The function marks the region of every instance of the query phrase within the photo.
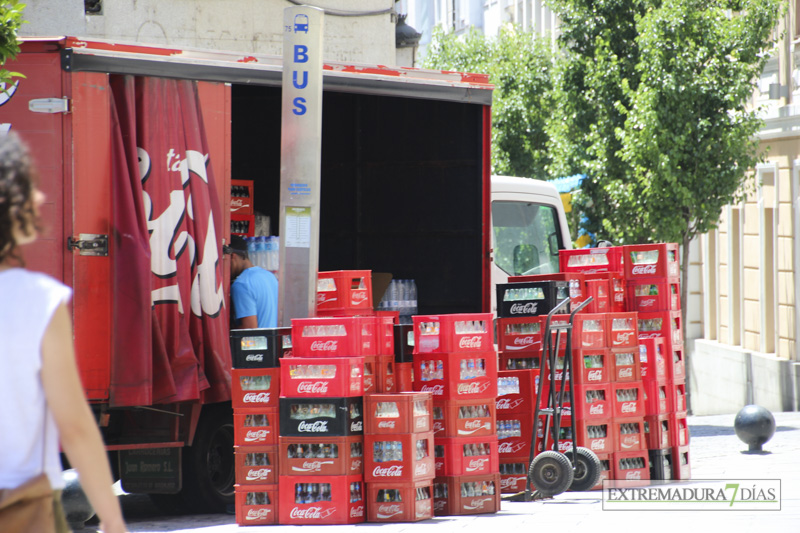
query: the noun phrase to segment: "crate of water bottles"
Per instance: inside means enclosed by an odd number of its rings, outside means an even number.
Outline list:
[[[413,387],[415,391],[431,392],[435,400],[490,398],[496,397],[497,391],[497,356],[495,351],[477,352],[433,353],[414,354],[414,372],[415,376]]]
[[[364,400],[365,418],[365,433],[370,434],[423,433],[432,431],[433,425],[432,419],[433,401],[431,393],[413,392],[390,394],[373,394],[366,396]]]
[[[506,353],[531,353],[538,356],[542,350],[543,340],[544,317],[538,316],[532,317],[504,318],[498,318],[496,322],[497,327],[498,345],[498,351]]]
[[[278,236],[253,236],[253,232],[251,229],[247,234],[251,236],[245,238],[247,245],[248,255],[253,265],[275,272],[279,271],[279,260],[280,240]],[[249,225],[250,229],[254,227],[254,221]]]
[[[482,398],[467,400],[438,400],[433,402],[433,430],[436,438],[445,437],[492,436],[496,434],[496,411],[493,398]]]
[[[436,438],[434,447],[435,467],[436,476],[450,476],[492,474],[499,471],[498,441],[496,436],[488,437],[470,437]]]
[[[434,515],[439,516],[495,513],[499,511],[501,499],[500,488],[500,473],[472,476],[442,476],[434,479]]]
[[[375,318],[370,316],[354,316],[352,317],[330,317],[300,318],[292,319],[292,333],[293,355],[297,357],[343,357],[377,355],[377,342],[375,336]]]
[[[502,284],[496,285],[497,311],[498,317],[509,318],[528,316],[546,315],[562,301],[570,299],[569,282],[565,281],[542,281],[540,282],[525,282]],[[567,314],[570,310],[569,303],[561,310]]]
[[[236,523],[241,526],[256,525],[272,525],[278,523],[278,484],[267,485],[262,484],[260,485],[235,485]]]
[[[496,411],[501,414],[518,413],[526,413],[533,412],[535,405],[535,379],[538,375],[538,371],[526,370],[507,370],[498,372],[498,393],[496,401]]]
[[[434,478],[434,463],[433,448],[434,442],[433,431],[424,433],[393,434],[389,435],[376,434],[364,436],[365,459],[365,467],[364,478],[366,482],[395,481],[414,481]]]
[[[279,523],[284,525],[329,524],[351,524],[364,522],[366,517],[364,494],[364,484],[361,476],[279,476]]]
[[[533,417],[531,413],[519,413],[513,414],[498,415],[497,425],[498,453],[501,458],[520,457],[528,458],[531,446],[531,438],[533,430]]]
[[[433,501],[432,480],[423,480],[421,481],[401,483],[396,482],[388,483],[367,483],[367,522],[413,522],[433,518]]]
[[[301,437],[280,437],[278,449],[280,471],[280,476],[297,475],[361,475],[363,471],[363,435],[343,437],[319,437],[315,436]]]
[[[311,358],[301,357],[281,358],[281,397],[299,398],[359,396],[363,394],[364,357],[315,357]]]
[[[418,314],[418,305],[417,286],[414,279],[392,279],[377,307],[378,311],[398,313],[398,324],[408,325],[413,323],[411,317]]]
[[[466,352],[483,352],[494,349],[493,340],[492,315],[488,313],[475,313],[473,314],[421,315],[412,317],[414,326],[415,354]]]
[[[336,271],[319,272],[317,276],[317,295],[316,306],[317,314],[321,316],[365,314],[372,314],[373,307],[372,290],[372,274],[370,270],[342,270]]]

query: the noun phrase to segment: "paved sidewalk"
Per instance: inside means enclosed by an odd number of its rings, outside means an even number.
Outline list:
[[[733,428],[734,415],[689,417],[691,437],[690,457],[693,480],[714,479],[781,479],[782,511],[672,511],[603,511],[600,492],[566,493],[548,501],[523,503],[503,502],[501,512],[491,515],[440,517],[423,522],[396,524],[360,524],[356,526],[305,526],[305,533],[347,531],[391,533],[446,531],[456,531],[465,533],[510,532],[548,532],[663,531],[674,533],[692,533],[696,531],[733,532],[749,532],[761,530],[773,532],[800,531],[800,412],[774,413],[777,426],[776,434],[764,447],[764,454],[746,454],[747,446],[736,437]],[[127,495],[122,497],[130,531],[148,533],[168,531],[183,532],[224,533],[259,531],[281,532],[297,526],[269,526],[238,528],[232,515],[202,515],[171,517],[160,515],[144,496]],[[93,528],[85,528],[84,533],[92,532]]]

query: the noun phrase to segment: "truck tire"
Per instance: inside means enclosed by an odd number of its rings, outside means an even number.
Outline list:
[[[226,512],[226,508],[234,503],[235,463],[233,447],[234,443],[233,416],[230,403],[205,407],[200,419],[192,446],[183,449],[181,498],[189,511],[207,513]]]

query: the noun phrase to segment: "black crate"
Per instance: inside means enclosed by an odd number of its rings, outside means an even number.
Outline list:
[[[673,459],[671,449],[649,449],[650,480],[672,480],[672,463]]]
[[[394,340],[395,362],[400,363],[413,363],[414,337],[413,324],[394,324]]]
[[[230,335],[232,366],[237,369],[260,368],[274,368],[279,366],[279,361],[286,349],[291,349],[291,327],[284,328],[244,329],[231,330]]]
[[[569,281],[544,281],[542,282],[522,282],[496,285],[497,307],[498,317],[505,318],[546,315],[564,299],[569,303],[560,309],[559,314],[570,314],[569,291]]]
[[[298,437],[329,436],[333,437],[357,435],[363,435],[363,396],[358,397],[318,398],[279,398],[280,436]],[[330,410],[326,414],[326,408]]]

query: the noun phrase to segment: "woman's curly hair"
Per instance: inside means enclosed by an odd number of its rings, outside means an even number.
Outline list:
[[[18,259],[15,253],[17,243],[14,237],[12,229],[15,221],[19,224],[19,228],[26,234],[30,234],[37,226],[38,221],[34,210],[33,197],[35,172],[27,148],[17,135],[12,132],[4,135],[0,134],[0,264],[10,258]]]

